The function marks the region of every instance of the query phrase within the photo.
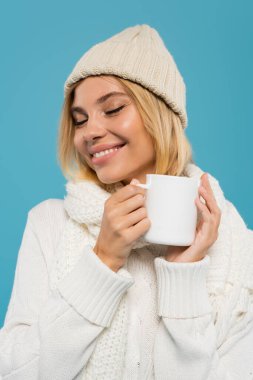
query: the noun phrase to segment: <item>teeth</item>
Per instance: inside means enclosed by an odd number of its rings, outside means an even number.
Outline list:
[[[100,157],[112,152],[119,149],[121,147],[118,147],[114,148],[107,150],[102,151],[98,153],[96,153],[92,156],[95,157]]]

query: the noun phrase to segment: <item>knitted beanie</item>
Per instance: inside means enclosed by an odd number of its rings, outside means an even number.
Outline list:
[[[186,97],[186,89],[184,81],[171,54],[167,49],[163,41],[157,31],[148,25],[144,24],[129,27],[109,38],[91,47],[79,60],[68,77],[64,85],[64,97],[68,94],[71,89],[72,84],[89,76],[105,74],[117,76],[138,83],[163,99],[168,106],[180,117],[183,128],[187,128]]]

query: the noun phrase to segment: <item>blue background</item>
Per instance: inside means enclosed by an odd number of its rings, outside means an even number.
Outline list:
[[[196,163],[205,171],[209,172],[218,179],[226,198],[233,202],[249,227],[253,229],[253,203],[252,190],[253,180],[252,157],[253,127],[252,123],[253,45],[252,1],[213,0],[212,2],[180,0],[174,1],[137,1],[120,2],[116,1],[104,2],[64,1],[25,1],[5,2],[1,5],[0,37],[1,41],[1,110],[0,114],[1,136],[0,163],[1,174],[0,203],[1,250],[0,255],[0,326],[2,326],[13,284],[17,257],[29,209],[46,198],[63,198],[65,181],[56,159],[56,140],[60,113],[63,100],[63,85],[76,62],[87,49],[127,27],[145,23],[157,29],[175,60],[187,86],[187,108],[189,123],[186,133],[192,144]]]

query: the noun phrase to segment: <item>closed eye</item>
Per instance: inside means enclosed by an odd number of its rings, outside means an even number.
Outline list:
[[[104,112],[108,115],[109,115],[117,113],[126,106],[124,105],[121,106],[115,109],[107,111],[108,112]],[[88,120],[79,121],[75,121],[74,119],[73,123],[74,121],[74,125],[77,125],[75,126],[83,124]]]
[[[119,111],[125,107],[124,105],[122,106],[121,106],[117,108],[106,112],[106,114],[111,114],[119,112]]]

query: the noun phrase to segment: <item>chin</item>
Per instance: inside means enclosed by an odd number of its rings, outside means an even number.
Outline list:
[[[100,176],[97,174],[98,179],[103,183],[106,184],[113,184],[115,183],[124,181],[125,177],[120,176],[116,177],[118,176],[111,176],[103,177],[105,176]]]

